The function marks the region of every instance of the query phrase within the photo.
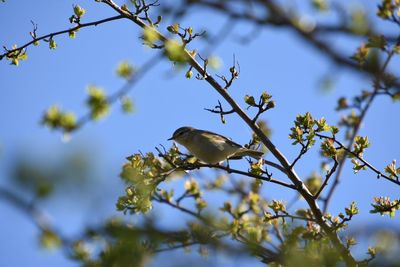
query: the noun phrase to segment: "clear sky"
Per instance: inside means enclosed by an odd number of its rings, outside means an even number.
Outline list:
[[[74,134],[70,142],[62,143],[60,134],[42,127],[39,122],[44,111],[53,103],[81,115],[85,114],[86,87],[90,84],[98,85],[110,93],[117,91],[124,83],[114,72],[119,61],[127,60],[138,66],[153,56],[155,52],[141,45],[138,39],[140,32],[137,26],[125,21],[118,21],[79,31],[74,41],[65,36],[56,38],[59,47],[53,51],[44,43],[28,50],[29,60],[21,63],[19,67],[11,66],[4,59],[0,64],[0,186],[18,190],[11,181],[13,167],[22,157],[40,163],[62,164],[64,157],[81,150],[88,158],[92,168],[91,177],[95,182],[95,187],[68,187],[60,197],[37,203],[47,211],[52,222],[65,234],[77,235],[82,225],[94,224],[117,213],[114,207],[117,197],[123,194],[123,187],[118,176],[125,157],[140,150],[144,152],[153,151],[158,144],[171,145],[167,140],[177,127],[188,125],[217,132],[233,138],[238,143],[248,143],[252,131],[236,116],[227,116],[227,124],[222,125],[218,116],[203,110],[215,106],[221,98],[203,81],[184,79],[185,70],[178,70],[165,60],[156,65],[129,93],[135,104],[135,112],[130,115],[123,114],[118,105],[113,106],[111,113],[107,118],[98,122],[90,122]],[[244,45],[238,42],[239,37],[248,35],[254,30],[250,24],[239,24],[233,32],[213,53],[222,59],[222,66],[216,73],[227,74],[234,54],[240,65],[240,77],[229,90],[232,96],[243,105],[243,95],[250,94],[257,96],[266,89],[272,95],[278,106],[263,116],[272,128],[272,141],[291,160],[297,155],[299,148],[291,145],[288,135],[296,115],[310,111],[314,117],[326,117],[329,123],[336,124],[341,116],[334,110],[339,96],[353,96],[363,89],[371,88],[370,80],[333,65],[325,56],[294,36],[290,31],[273,28],[260,30],[251,42]],[[0,4],[0,44],[9,47],[15,43],[22,44],[30,40],[29,33],[32,29],[31,20],[38,24],[38,35],[68,28],[74,1],[8,1]],[[57,252],[49,252],[39,249],[37,239],[38,231],[25,215],[8,204],[0,200],[0,266],[77,266]],[[398,119],[400,107],[386,97],[376,99],[359,134],[368,135],[372,145],[365,155],[369,162],[382,169],[393,159],[400,158],[398,139],[399,128]],[[367,217],[379,224],[394,224],[394,220],[377,216],[369,217],[370,202],[374,196],[398,197],[398,188],[383,180],[377,180],[372,172],[367,171],[354,175],[348,163],[342,181],[333,199],[330,211],[337,214],[353,201],[358,202],[361,214],[355,218],[355,225],[360,226]],[[203,28],[215,35],[224,24],[225,20],[213,13],[196,11],[180,24],[192,27],[196,30]],[[82,21],[87,22],[115,15],[107,6],[93,2],[81,1],[80,5],[88,10]],[[309,154],[301,161],[297,171],[303,178],[319,168],[318,152]],[[263,192],[272,198],[278,198],[290,201],[294,195],[279,187],[265,183]],[[332,46],[345,47],[349,57],[358,44],[343,38],[332,38]],[[334,80],[333,90],[327,92],[320,89],[320,80],[328,75]],[[168,223],[175,222],[165,208],[158,210]],[[203,47],[204,43],[200,41],[191,45]],[[374,15],[374,4],[367,6]],[[396,59],[390,67],[400,66]],[[172,21],[165,21],[162,27],[166,27]],[[304,8],[304,14],[311,14],[309,9]],[[230,262],[219,258],[221,264]],[[321,19],[329,21],[329,16]]]

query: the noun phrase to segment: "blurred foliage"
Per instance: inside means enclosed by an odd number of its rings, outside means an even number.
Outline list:
[[[95,120],[101,119],[102,118],[108,114],[110,107],[104,90],[103,89],[93,85],[89,85],[87,90],[88,92],[88,98],[86,101],[87,106],[90,110],[91,117]]]
[[[19,185],[19,187],[27,192],[31,192],[38,198],[45,198],[54,193],[58,195],[64,195],[76,191],[77,186],[82,190],[86,187],[88,187],[93,178],[93,163],[90,156],[82,150],[78,150],[71,153],[54,158],[45,158],[37,157],[33,158],[28,155],[22,156],[18,156],[14,164],[11,177],[12,181]]]

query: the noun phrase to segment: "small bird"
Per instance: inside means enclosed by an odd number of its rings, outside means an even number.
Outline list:
[[[187,148],[196,158],[208,164],[216,164],[221,162],[230,158],[240,158],[245,156],[249,156],[259,160],[262,156],[263,152],[246,148],[221,135],[208,131],[192,128],[194,127],[181,127],[174,132],[172,137],[167,140],[173,140]]]

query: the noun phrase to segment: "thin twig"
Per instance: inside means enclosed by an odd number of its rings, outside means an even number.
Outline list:
[[[231,168],[226,166],[215,164],[196,163],[196,164],[181,166],[180,167],[185,169],[187,170],[191,170],[205,167],[206,168],[214,168],[224,170],[228,173],[232,173],[239,174],[250,177],[268,182],[274,183],[295,190],[297,190],[296,186],[292,185],[293,184],[288,184],[282,181],[272,178],[270,178],[255,174],[245,171],[234,169]]]
[[[348,145],[347,147],[341,144],[342,148],[346,148],[346,152],[343,156],[339,163],[338,169],[332,186],[329,190],[327,195],[324,199],[324,207],[323,209],[325,213],[328,208],[331,199],[336,188],[340,182],[340,179],[343,171],[347,156],[348,151],[351,151],[351,148],[360,129],[362,123],[371,105],[378,93],[380,80],[384,74],[389,63],[394,54],[393,49],[388,55],[379,73],[378,77],[376,77],[377,82],[375,84],[374,92],[372,93],[365,106],[361,112],[358,122],[354,129]]]
[[[155,192],[155,197],[153,197],[154,200],[160,203],[164,203],[170,206],[183,212],[199,219],[202,221],[207,221],[205,217],[202,216],[198,213],[183,207],[176,203],[174,203],[163,198],[160,194],[156,193]]]
[[[334,164],[333,166],[326,175],[323,183],[318,191],[315,195],[315,199],[318,199],[321,193],[328,184],[328,182],[330,178],[336,170],[339,163],[337,159],[335,158],[333,158],[334,162]]]
[[[82,28],[93,26],[95,26],[112,21],[117,20],[124,18],[124,16],[120,15],[116,16],[100,20],[87,23],[82,23],[72,28],[51,33],[44,35],[39,37],[33,38],[33,40],[23,45],[13,49],[8,50],[7,49],[5,53],[1,54],[0,55],[0,59],[1,59],[6,56],[15,52],[21,51],[31,45],[38,41],[45,39],[54,37],[55,36],[64,34],[68,33],[72,31],[76,31]],[[33,31],[36,32],[36,30]]]
[[[298,220],[309,221],[316,222],[316,220],[312,218],[303,217],[294,215],[286,214],[279,214],[266,218],[267,222],[268,221],[280,218],[288,218],[294,220]]]
[[[382,177],[389,181],[398,185],[400,185],[400,181],[393,179],[388,176],[380,171],[362,157],[358,155],[339,141],[331,137],[316,133],[315,135],[321,138],[329,139],[334,141],[339,147],[339,149],[341,149],[345,150],[347,154],[350,154],[359,160],[367,167],[377,174],[378,179],[379,178]]]

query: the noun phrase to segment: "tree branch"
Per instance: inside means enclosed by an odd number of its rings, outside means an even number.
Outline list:
[[[325,220],[323,214],[313,196],[299,177],[286,158],[263,132],[251,119],[221,85],[203,68],[187,50],[184,50],[188,59],[188,63],[200,73],[205,79],[230,105],[243,120],[258,136],[262,142],[271,152],[287,172],[289,178],[295,186],[299,193],[301,194],[308,204],[317,222],[336,248],[348,266],[355,266],[356,262],[350,253],[348,249],[344,246],[334,230],[329,225]],[[148,26],[139,18],[122,9],[111,0],[103,0],[103,2],[110,6],[121,15],[125,16],[133,22],[143,28]],[[155,31],[160,41],[165,42],[168,39],[156,30]]]
[[[161,53],[157,53],[156,55],[152,57],[143,64],[139,69],[135,70],[135,71],[132,77],[117,91],[109,96],[108,96],[106,100],[108,104],[112,104],[122,97],[126,95],[141,78],[149,71],[160,62]],[[80,128],[85,124],[91,120],[91,113],[89,112],[81,117],[77,120],[76,129]]]
[[[323,183],[318,191],[315,195],[315,199],[318,199],[321,193],[327,185],[330,178],[336,170],[339,163],[335,157],[334,159],[334,165],[326,175]]]
[[[378,93],[379,89],[379,85],[382,78],[390,61],[394,54],[393,50],[389,52],[389,53],[381,69],[376,78],[376,82],[374,84],[374,90],[363,109],[362,110],[360,115],[359,120],[354,129],[348,145],[347,147],[340,143],[336,143],[338,144],[347,151],[343,157],[339,162],[338,170],[334,179],[333,185],[328,192],[327,196],[324,199],[324,212],[326,212],[328,208],[331,199],[336,188],[340,182],[340,180],[343,170],[347,156],[347,154],[350,150],[360,129],[362,123],[371,105]],[[389,179],[393,182],[395,180]],[[377,173],[380,174],[379,170]]]
[[[224,170],[228,173],[240,174],[244,176],[250,177],[264,181],[274,183],[291,189],[296,190],[295,186],[273,178],[255,174],[248,172],[230,168],[229,166],[225,166],[217,164],[208,164],[197,162],[194,164],[188,164],[176,165],[158,148],[155,149],[159,152],[159,156],[166,160],[169,164],[173,166],[173,169],[169,170],[166,174],[162,174],[167,176],[178,170],[192,170],[202,168],[214,168]],[[286,174],[285,170],[279,165],[273,162],[268,161],[264,160],[263,163],[274,167],[280,170]]]
[[[286,14],[281,7],[272,0],[264,1],[258,1],[260,5],[260,9],[264,6],[268,15],[261,17],[249,12],[238,12],[230,9],[226,3],[221,3],[217,1],[199,0],[190,4],[194,5],[203,6],[220,12],[228,16],[239,20],[251,22],[257,25],[264,26],[286,27],[294,32],[295,34],[308,43],[324,56],[328,58],[338,65],[343,66],[357,73],[372,75],[377,75],[372,68],[361,68],[358,64],[353,61],[346,55],[342,55],[331,46],[330,41],[325,42],[318,38],[317,34],[321,34],[325,32],[342,30],[343,28],[339,26],[321,25],[308,32],[307,32],[296,26],[290,17],[290,14]],[[378,35],[374,30],[371,30],[363,36]],[[395,43],[399,38],[391,35],[388,40]],[[396,81],[394,87],[400,90],[400,83]],[[359,35],[353,34],[352,36],[360,37]],[[348,31],[342,31],[348,34]]]
[[[65,34],[70,32],[79,30],[79,29],[92,26],[96,26],[110,21],[118,20],[123,18],[125,17],[121,15],[117,15],[119,16],[116,16],[88,23],[81,23],[74,27],[66,30],[62,30],[57,32],[50,33],[39,37],[33,38],[33,40],[23,45],[13,49],[8,50],[7,49],[5,53],[1,54],[0,55],[0,60],[5,57],[15,52],[21,53],[23,49],[24,49],[38,41],[45,39],[54,37],[55,36]]]
[[[39,209],[32,203],[26,201],[16,194],[7,189],[0,187],[0,198],[2,198],[6,201],[25,213],[32,221],[41,231],[47,231],[53,228],[50,223],[47,215],[43,211]]]
[[[377,174],[378,178],[382,177],[391,182],[395,184],[400,185],[400,181],[395,180],[391,178],[385,174],[380,171],[367,161],[352,151],[351,150],[347,145],[347,147],[339,141],[331,137],[316,133],[316,137],[317,136],[321,138],[333,140],[338,146],[339,144],[339,149],[344,149],[346,152],[346,154],[350,154],[359,160],[366,166],[370,169]]]

